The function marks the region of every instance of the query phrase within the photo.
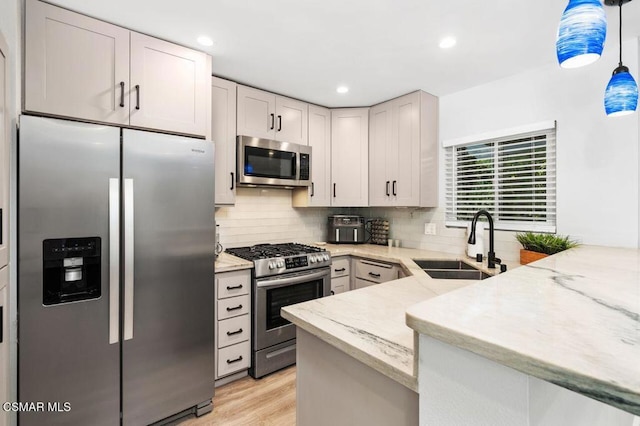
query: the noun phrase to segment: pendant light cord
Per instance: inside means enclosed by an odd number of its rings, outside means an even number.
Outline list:
[[[622,66],[622,10],[623,0],[619,0],[619,66]]]

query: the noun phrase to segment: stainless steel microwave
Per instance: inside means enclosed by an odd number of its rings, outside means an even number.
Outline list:
[[[243,186],[267,186],[290,187],[310,186],[311,168],[311,147],[302,145],[246,136],[237,136],[237,184]]]

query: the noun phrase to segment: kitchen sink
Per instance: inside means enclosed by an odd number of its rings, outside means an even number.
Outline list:
[[[459,260],[419,260],[413,259],[414,262],[423,269],[435,269],[442,270],[440,269],[451,270],[467,270],[478,271],[475,267]]]
[[[491,276],[479,270],[424,270],[431,277],[437,279],[453,279],[476,280],[480,280],[485,279]]]
[[[476,280],[483,280],[492,276],[478,269],[473,266],[459,260],[444,260],[432,259],[426,260],[412,259],[419,266],[431,277],[437,279],[453,279]]]

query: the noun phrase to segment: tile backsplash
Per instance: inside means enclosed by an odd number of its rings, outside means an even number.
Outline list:
[[[324,241],[327,216],[331,214],[329,208],[294,209],[291,205],[291,190],[266,188],[238,188],[236,194],[236,202],[234,206],[216,207],[216,224],[220,225],[220,242],[224,248],[236,247],[262,243],[305,242]]]
[[[220,242],[225,248],[244,246],[262,243],[299,242],[306,243],[326,240],[327,216],[334,214],[358,214],[367,218],[382,217],[390,220],[390,237],[401,241],[401,247],[428,249],[459,255],[464,255],[466,248],[466,229],[445,227],[445,208],[420,209],[400,208],[295,208],[291,207],[291,190],[259,188],[237,188],[236,205],[216,208],[216,223],[220,225]],[[495,231],[495,250],[497,257],[507,260],[518,261],[521,245],[514,239],[515,232]],[[435,223],[437,235],[424,235],[424,223]],[[485,229],[484,239],[485,251],[488,252],[489,234]]]

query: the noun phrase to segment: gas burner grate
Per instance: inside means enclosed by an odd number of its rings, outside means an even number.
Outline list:
[[[228,253],[246,260],[256,260],[301,255],[326,251],[325,249],[298,243],[281,243],[279,244],[260,244],[252,246],[235,248],[231,248],[224,250]]]

